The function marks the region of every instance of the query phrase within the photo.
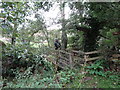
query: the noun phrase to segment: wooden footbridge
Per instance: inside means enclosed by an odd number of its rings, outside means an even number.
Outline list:
[[[64,69],[67,68],[72,68],[70,69],[74,68],[79,65],[82,65],[86,62],[99,59],[103,58],[102,54],[101,56],[101,51],[100,50],[96,51],[88,52],[79,51],[71,50],[53,50],[51,49],[45,57],[46,57],[48,61],[52,62],[55,66],[60,67]]]

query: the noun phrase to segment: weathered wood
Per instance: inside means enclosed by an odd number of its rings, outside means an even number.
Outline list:
[[[71,54],[69,54],[70,63],[70,67],[72,70],[73,66],[73,63]]]
[[[112,57],[117,58],[119,58],[120,56],[120,54],[113,54]]]
[[[49,53],[52,53],[50,54],[56,57],[56,60],[50,60],[50,59],[47,61],[51,61],[54,65],[55,63],[56,68],[59,67],[63,68],[64,70],[66,66],[68,69],[68,67],[72,69],[75,65],[79,63],[79,62],[78,63],[75,59],[77,56],[78,61],[83,61],[85,62],[94,60],[103,58],[103,56],[93,57],[94,58],[89,58],[89,55],[92,54],[100,53],[100,50],[96,51],[89,52],[77,51],[73,50],[69,51],[57,50],[53,50]],[[75,56],[73,55],[74,53],[78,55]]]
[[[84,56],[84,60],[87,61],[88,59],[88,55],[85,54]]]
[[[64,57],[60,56],[59,58],[64,60],[68,61],[70,60]]]
[[[61,50],[59,50],[60,53],[71,54],[71,53]]]
[[[84,60],[84,57],[76,56],[72,56],[74,62],[75,59],[81,60]]]
[[[61,58],[59,58],[59,61],[66,62],[64,63],[70,64],[70,60],[67,61]]]
[[[120,61],[120,59],[118,58],[113,58],[108,60],[116,61]]]
[[[77,51],[73,50],[70,52],[76,53],[80,55],[83,55],[85,53],[82,51]]]
[[[99,57],[87,58],[86,61],[90,61],[103,58],[103,56],[97,56]]]
[[[89,52],[85,52],[86,55],[91,54],[93,54],[100,53],[100,49],[99,51],[95,51]]]

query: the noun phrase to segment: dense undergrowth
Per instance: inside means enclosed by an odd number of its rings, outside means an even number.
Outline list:
[[[48,71],[44,70],[38,73],[32,74],[27,75],[29,74],[27,73],[23,73],[19,74],[16,78],[11,81],[4,80],[6,81],[3,82],[6,82],[6,86],[3,88],[120,88],[119,78],[118,73],[114,73],[109,71],[105,73],[106,75],[106,77],[98,75],[91,75],[90,73],[84,74],[83,74],[77,70],[63,70],[56,73],[55,73],[50,70]]]
[[[3,51],[3,71],[1,81],[2,81],[0,84],[1,86],[2,84],[3,88],[120,88],[120,74],[118,69],[113,68],[109,67],[113,64],[109,64],[108,61],[104,60],[98,60],[94,62],[91,64],[87,64],[87,66],[83,67],[77,67],[77,69],[73,70],[68,69],[64,70],[60,70],[57,72],[55,72],[55,69],[53,64],[47,61],[45,57],[42,54],[40,49],[36,48],[26,44],[27,45],[20,45],[20,44],[13,47],[9,45],[4,48]]]
[[[103,70],[103,62],[102,60],[94,62],[94,66],[92,65],[90,65],[82,68],[86,68],[85,71],[80,71],[83,69],[69,70],[61,70],[56,73],[55,72],[53,67],[51,63],[50,63],[45,60],[43,60],[46,65],[47,66],[42,67],[42,66],[37,67],[34,74],[32,73],[31,72],[32,67],[30,67],[23,72],[20,72],[16,73],[16,77],[13,79],[9,81],[9,78],[8,80],[6,79],[2,80],[4,81],[4,84],[6,84],[4,88],[120,88],[120,80],[119,76],[120,74],[119,72],[111,71],[109,69],[106,71]]]

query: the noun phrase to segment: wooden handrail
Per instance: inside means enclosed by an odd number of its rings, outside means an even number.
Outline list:
[[[64,57],[60,56],[59,58],[63,59],[67,61],[68,61],[70,60]]]
[[[120,54],[113,54],[112,57],[114,57],[119,58],[120,56]]]
[[[86,52],[85,53],[86,55],[90,54],[94,54],[102,52],[99,50],[98,51]]]
[[[50,54],[54,56],[55,56],[56,60],[55,61],[53,57],[53,60],[52,60],[48,58],[49,60],[50,61],[54,63],[56,65],[63,68],[68,67],[72,69],[73,68],[75,64],[78,64],[73,60],[75,60],[74,57],[73,53],[74,55],[74,53],[77,54],[78,60],[90,61],[103,58],[103,56],[99,56],[91,58],[88,56],[91,54],[101,53],[101,51],[100,50],[96,51],[89,52],[85,52],[78,50],[80,51],[70,50],[72,51],[68,50],[70,51],[58,50],[50,49],[49,55]],[[65,54],[66,57],[64,57]]]
[[[82,51],[71,50],[73,52],[80,53],[78,52],[82,52],[85,53]]]
[[[103,56],[97,56],[99,57],[87,58],[86,61],[90,61],[103,58]]]
[[[61,50],[59,50],[60,53],[71,54],[71,53]]]

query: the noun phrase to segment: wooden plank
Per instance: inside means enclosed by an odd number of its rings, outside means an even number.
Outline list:
[[[111,56],[116,58],[120,57],[120,54],[114,54]]]
[[[64,60],[68,61],[70,60],[64,57],[60,56],[59,58]]]
[[[77,63],[81,61],[84,61],[84,58],[82,58],[78,57],[77,59],[73,58],[73,62],[77,62]]]
[[[99,57],[87,58],[86,61],[90,61],[103,58],[103,56],[97,56]]]
[[[73,67],[72,57],[71,54],[69,54],[70,64],[70,68],[74,68]]]
[[[71,53],[61,50],[59,50],[60,53],[71,54]]]
[[[85,54],[84,56],[84,60],[87,61],[88,57],[89,56]]]
[[[65,67],[70,67],[70,64],[68,64],[60,60],[59,60],[57,64],[56,61],[48,58],[46,59],[59,67],[61,67],[63,69],[67,68]],[[64,66],[60,65],[63,64],[64,65],[66,66]],[[61,63],[61,64],[60,64],[60,63]]]
[[[65,61],[61,59],[60,58],[60,63],[64,62],[62,63],[69,65],[70,63],[70,61]]]
[[[84,52],[79,50],[79,51],[72,50],[73,53],[78,53],[76,54],[83,55],[84,53]]]
[[[116,61],[120,59],[112,59],[112,61]]]
[[[86,55],[91,54],[100,53],[100,49],[99,51],[95,51],[89,52],[85,52]]]

